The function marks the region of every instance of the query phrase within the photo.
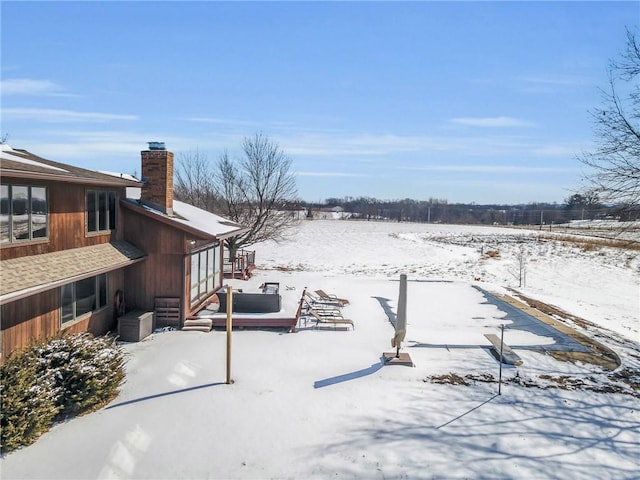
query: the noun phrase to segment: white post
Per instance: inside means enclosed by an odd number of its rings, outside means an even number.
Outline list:
[[[400,359],[400,351],[401,345],[405,338],[406,334],[406,283],[407,279],[406,274],[400,274],[400,286],[398,304],[397,312],[395,320],[395,330],[393,338],[391,340],[391,345],[396,348],[396,353],[395,358]]]
[[[407,289],[407,277],[405,273],[400,275],[399,293],[398,306],[396,318],[396,333],[395,337],[396,349],[396,358],[399,358],[399,355],[401,344],[404,340],[406,333],[406,325],[407,317],[406,319]]]

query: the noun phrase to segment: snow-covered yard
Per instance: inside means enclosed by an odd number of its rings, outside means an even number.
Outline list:
[[[2,478],[601,478],[637,478],[640,467],[640,417],[637,385],[640,367],[639,288],[640,260],[637,254],[606,249],[588,251],[529,232],[495,228],[341,221],[308,221],[287,242],[256,245],[259,268],[249,282],[236,282],[249,291],[265,281],[280,282],[284,294],[300,294],[304,287],[319,288],[351,299],[342,312],[356,323],[353,331],[320,330],[302,321],[298,332],[247,330],[233,331],[232,385],[225,384],[225,332],[159,332],[143,342],[124,345],[129,355],[127,381],[117,399],[100,411],[56,426],[35,444],[2,458]],[[605,372],[595,365],[561,362],[535,349],[557,341],[542,330],[514,328],[507,312],[482,291],[505,293],[509,286],[593,323],[585,332],[615,350],[623,365],[615,372]],[[393,329],[388,316],[397,310],[399,274],[408,274],[408,328],[404,351],[410,354],[416,367],[382,366],[381,355],[390,348]],[[499,333],[501,324],[506,324],[505,340],[524,361],[520,367],[503,367],[502,395],[497,395],[498,364],[489,352],[484,333]],[[518,289],[518,254],[526,258],[526,285]]]

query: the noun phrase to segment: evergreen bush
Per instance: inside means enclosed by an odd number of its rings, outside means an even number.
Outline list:
[[[77,414],[82,413],[113,398],[124,379],[124,356],[122,350],[116,347],[113,339],[106,337],[93,337],[88,333],[73,335],[66,335],[54,338],[49,342],[37,348],[37,356],[46,360],[45,368],[53,372],[56,383],[61,392],[58,403],[61,414]]]
[[[30,444],[50,428],[57,416],[81,414],[106,403],[117,395],[118,389],[124,380],[124,352],[108,337],[93,337],[88,333],[69,335],[62,335],[43,342],[38,342],[23,351],[14,353],[0,369],[0,411],[1,445],[2,451],[9,451],[21,446]]]
[[[9,451],[24,445],[28,445],[49,429],[59,410],[57,403],[59,390],[51,372],[40,369],[39,360],[31,348],[13,355],[0,369],[0,445],[3,451]]]

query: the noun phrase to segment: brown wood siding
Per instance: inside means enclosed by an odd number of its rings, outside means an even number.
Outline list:
[[[121,208],[122,217],[124,224],[124,239],[147,253],[148,257],[144,261],[127,268],[126,275],[125,296],[128,303],[145,310],[153,310],[156,297],[178,297],[184,305],[185,278],[184,273],[184,256],[189,240],[188,236],[182,231],[126,208]]]
[[[113,232],[97,234],[86,232],[86,206],[85,193],[88,187],[73,184],[49,182],[26,182],[3,177],[2,184],[47,186],[49,218],[48,239],[22,243],[3,244],[0,250],[0,256],[2,260],[46,253],[99,244],[122,239],[122,227],[121,212],[117,212],[118,228]],[[125,195],[125,188],[110,188],[109,191],[116,191],[121,198]]]
[[[121,216],[123,221],[124,239],[147,253],[164,254],[182,254],[187,253],[188,238],[185,232],[154,219],[126,208],[120,208]]]
[[[19,300],[2,305],[0,312],[0,320],[2,335],[2,361],[13,351],[26,347],[36,339],[52,337],[62,330],[72,333],[77,333],[87,331],[95,335],[102,335],[116,328],[114,313],[113,298],[116,291],[123,288],[124,280],[124,273],[122,269],[108,272],[107,305],[103,308],[87,315],[80,320],[62,329],[60,325],[60,289],[56,288]]]
[[[145,261],[138,263],[127,268],[125,290],[125,300],[128,306],[148,310],[153,310],[155,297],[176,297],[180,298],[184,283],[182,272],[182,255],[165,255],[149,254]]]
[[[2,350],[3,358],[15,350],[22,348],[30,344],[35,339],[53,336],[59,329],[59,304],[60,300],[59,289],[54,289],[30,297],[6,304],[1,306],[0,315],[2,326]]]

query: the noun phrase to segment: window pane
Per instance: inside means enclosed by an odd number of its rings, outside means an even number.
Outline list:
[[[46,238],[47,234],[47,207],[46,188],[42,187],[31,187],[31,224],[32,238]]]
[[[198,296],[198,287],[199,279],[198,281],[199,263],[199,254],[195,254],[190,256],[191,264],[191,301],[195,300]]]
[[[9,185],[0,185],[0,242],[2,243],[10,241],[10,234],[9,230],[10,224],[10,210]]]
[[[215,260],[214,271],[216,275],[217,276],[220,272],[220,260],[219,262],[220,254],[220,247],[218,246],[214,248],[214,254]]]
[[[116,230],[116,196],[115,192],[108,192],[108,202],[109,224],[109,230]]]
[[[221,267],[219,258],[220,252],[220,248],[216,246],[213,250],[214,264],[213,268],[214,276],[213,280],[214,288],[219,288],[222,284],[220,280],[220,269]]]
[[[74,284],[69,284],[61,287],[61,300],[62,306],[61,310],[62,322],[63,324],[74,319],[73,296]]]
[[[107,230],[107,214],[108,210],[107,205],[107,192],[98,192],[98,227],[99,231]]]
[[[81,280],[75,283],[76,291],[76,318],[95,309],[96,301],[96,277],[92,277],[87,279]]]
[[[207,292],[213,291],[213,268],[214,264],[213,257],[213,249],[209,249],[207,252],[207,279],[206,288]]]
[[[12,186],[12,232],[15,240],[20,240],[29,239],[29,234],[28,187],[24,186]]]
[[[199,294],[200,296],[206,293],[206,286],[207,264],[207,260],[206,251],[200,251],[199,280],[200,281],[199,288]]]
[[[98,301],[97,308],[104,307],[107,303],[107,274],[102,274],[97,277],[98,285]]]
[[[93,232],[97,230],[96,207],[96,192],[89,190],[87,193],[87,204],[86,208],[87,214],[87,229],[89,232]]]

